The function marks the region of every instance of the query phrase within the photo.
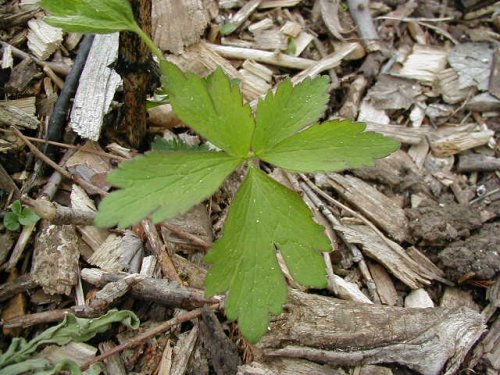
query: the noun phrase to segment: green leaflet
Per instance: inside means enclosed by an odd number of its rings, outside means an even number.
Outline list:
[[[275,93],[269,92],[265,98],[258,103],[256,114],[256,127],[252,145],[254,151],[257,155],[270,149],[275,145],[294,134],[305,127],[312,124],[318,120],[324,112],[329,99],[328,90],[329,79],[323,75],[314,79],[307,79],[295,86],[293,86],[289,78],[279,85]]]
[[[254,122],[251,110],[248,104],[243,104],[243,98],[238,87],[232,85],[229,79],[219,68],[206,78],[202,78],[192,73],[183,73],[177,66],[167,61],[161,61],[165,93],[169,94],[169,100],[175,112],[180,119],[216,146],[224,150],[231,155],[244,158],[249,154],[251,139],[254,128]]]
[[[110,227],[117,224],[123,228],[131,225],[150,215],[155,223],[172,218],[187,211],[191,207],[207,198],[215,192],[230,173],[241,164],[242,160],[228,155],[222,152],[152,152],[120,164],[120,168],[108,174],[108,180],[114,185],[123,189],[113,192],[101,202],[94,224],[100,227]]]
[[[129,30],[127,31],[142,32],[136,22],[130,4],[128,0],[41,0],[40,6],[51,13],[50,17],[46,18],[46,22],[53,26],[61,27],[68,32],[95,33],[109,33]]]
[[[251,165],[247,177],[241,186],[231,207],[226,222],[222,238],[216,242],[205,259],[212,267],[206,279],[206,294],[210,296],[229,290],[226,306],[228,318],[238,319],[241,332],[251,342],[255,343],[266,333],[269,319],[269,313],[279,314],[287,297],[287,287],[276,257],[275,246],[280,250],[294,279],[305,286],[310,287],[322,288],[327,286],[325,265],[320,251],[330,251],[330,244],[323,232],[323,228],[312,220],[312,213],[299,196]]]
[[[284,140],[270,150],[258,156],[262,159],[278,166],[293,171],[307,172],[334,171],[356,168],[373,165],[375,159],[385,157],[399,148],[399,143],[390,138],[374,132],[364,132],[366,125],[362,123],[355,123],[348,120],[342,121],[332,121],[314,126]]]

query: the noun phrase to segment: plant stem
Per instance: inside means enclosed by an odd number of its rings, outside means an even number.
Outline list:
[[[165,60],[163,54],[160,49],[156,46],[149,36],[138,26],[132,30],[138,35],[149,48],[152,52],[160,61]]]

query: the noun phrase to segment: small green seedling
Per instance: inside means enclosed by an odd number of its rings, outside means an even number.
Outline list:
[[[313,126],[323,114],[329,99],[327,78],[307,79],[294,86],[288,78],[258,103],[255,113],[243,100],[240,90],[219,68],[205,78],[183,72],[175,65],[167,61],[144,33],[138,31],[127,0],[43,0],[41,5],[54,14],[46,22],[70,31],[89,32],[136,31],[157,56],[161,67],[163,88],[178,118],[222,151],[216,152],[187,150],[176,152],[154,151],[121,164],[119,169],[109,174],[108,181],[121,189],[113,192],[102,201],[94,224],[101,227],[129,226],[149,216],[156,224],[184,213],[216,192],[227,177],[240,167],[247,166],[248,172],[231,205],[222,236],[204,258],[211,266],[205,282],[207,296],[228,292],[225,306],[228,318],[237,319],[242,333],[253,344],[267,332],[269,313],[279,314],[287,298],[287,285],[278,262],[277,251],[281,254],[292,277],[305,287],[322,288],[327,286],[326,268],[321,253],[330,251],[331,247],[322,227],[312,220],[312,214],[299,195],[272,179],[258,167],[262,161],[290,171],[310,172],[333,171],[372,165],[375,159],[389,155],[400,146],[396,141],[373,132],[364,132],[366,124],[349,121],[330,121]],[[107,8],[106,14],[94,10],[98,8]]]
[[[20,227],[29,225],[36,224],[40,218],[31,208],[23,207],[19,199],[12,203],[11,208],[11,212],[7,212],[4,217],[4,224],[7,229],[11,231],[19,231]]]

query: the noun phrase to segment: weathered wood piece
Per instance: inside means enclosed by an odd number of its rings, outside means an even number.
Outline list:
[[[380,298],[382,304],[393,306],[397,305],[398,301],[398,295],[395,287],[389,275],[386,271],[385,268],[375,263],[369,263],[368,266],[373,279],[376,285],[378,294]]]
[[[37,117],[22,110],[14,106],[2,103],[0,106],[0,125],[5,127],[14,126],[29,129],[38,129],[40,122]]]
[[[78,280],[78,273],[79,267],[78,263],[80,252],[78,246],[78,238],[74,227],[70,225],[56,226],[58,225],[48,225],[42,229],[35,242],[35,248],[33,257],[32,274],[34,279],[43,289],[47,294],[64,294],[69,295],[72,289],[76,284]]]
[[[500,158],[479,154],[464,154],[459,156],[457,170],[461,172],[491,172],[500,170]]]
[[[396,73],[390,73],[397,76],[414,79],[430,84],[438,77],[439,73],[443,71],[447,63],[448,52],[446,49],[437,47],[427,46],[415,44],[412,52],[408,57],[400,71]]]
[[[404,302],[404,306],[408,308],[430,308],[434,307],[434,304],[428,293],[422,288],[420,288],[411,291],[405,298]]]
[[[175,348],[174,346],[174,356],[170,373],[172,375],[185,375],[188,365],[189,359],[194,349],[196,342],[198,338],[199,330],[198,325],[196,325],[188,332],[190,333],[182,334],[177,343]]]
[[[28,42],[28,47],[33,54],[38,58],[42,60],[45,60],[51,56],[59,47],[63,40],[63,29],[51,26],[46,23],[41,19],[33,19],[28,22],[29,31],[27,36]]]
[[[371,258],[376,260],[382,264],[396,277],[411,288],[416,289],[423,285],[428,285],[431,281],[437,277],[434,273],[411,259],[399,245],[391,241],[387,242],[382,240],[372,229],[367,226],[361,225],[342,225],[334,227],[335,230],[340,231],[348,242],[361,245],[364,253]]]
[[[345,375],[345,372],[341,370],[337,370],[333,367],[329,365],[323,365],[313,362],[300,359],[284,358],[277,357],[265,360],[261,360],[252,362],[239,367],[238,370],[237,375],[309,375]]]
[[[155,279],[147,277],[140,282],[132,286],[131,291],[132,296],[141,300],[152,301],[164,305],[175,307],[187,308],[198,307],[206,304],[217,303],[217,299],[206,299],[203,295],[203,291],[196,289],[179,286],[176,282],[172,282],[162,279]],[[96,286],[103,286],[110,282],[116,281],[127,276],[125,273],[114,273],[104,272],[98,269],[91,269],[87,268],[81,270],[82,279]]]
[[[362,120],[367,123],[366,131],[374,131],[393,138],[405,144],[418,144],[422,142],[428,135],[432,134],[432,130],[428,127],[414,128],[410,128],[404,127],[400,125],[390,124],[382,124],[378,123],[368,120]]]
[[[126,367],[121,357],[118,353],[104,360],[105,367],[108,374],[125,375],[127,374]],[[98,345],[100,352],[103,353],[111,350],[117,346],[111,341],[104,341]]]
[[[222,26],[225,30],[223,34],[227,35],[233,32],[239,28],[259,6],[262,2],[262,0],[250,0],[244,4],[244,6],[239,9],[237,13],[234,14],[226,25]]]
[[[359,209],[361,213],[372,221],[376,225],[392,237],[398,241],[402,241],[406,239],[407,235],[407,220],[403,210],[391,200],[374,188],[365,182],[353,176],[344,176],[334,173],[328,174],[330,186],[334,188],[341,196],[351,204]]]
[[[300,358],[338,365],[355,365],[394,362],[407,366],[425,375],[438,375],[446,365],[446,374],[454,374],[466,353],[485,330],[485,324],[480,314],[464,307],[452,309],[435,308],[431,309],[409,309],[376,305],[359,304],[291,290],[289,294],[289,302],[284,313],[277,317],[272,318],[269,332],[257,346],[265,357],[275,357]]]
[[[86,62],[85,67],[81,75],[77,92],[75,96],[70,119],[70,125],[73,130],[83,138],[90,139],[96,141],[98,140],[103,122],[104,115],[107,113],[115,92],[121,81],[119,75],[108,67],[117,59],[118,49],[118,41],[119,37],[118,33],[103,35],[96,35]]]
[[[152,33],[155,44],[162,50],[167,50],[177,54],[181,53],[185,47],[193,44],[199,41],[202,34],[211,18],[206,6],[202,0],[154,0],[152,3]]]

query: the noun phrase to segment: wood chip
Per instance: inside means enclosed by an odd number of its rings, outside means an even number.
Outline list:
[[[371,263],[368,263],[369,269],[376,286],[378,294],[382,303],[386,305],[392,306],[396,306],[398,303],[398,294],[389,274],[387,272],[384,267],[383,267],[378,264],[369,262]]]
[[[437,47],[426,46],[415,44],[412,53],[409,55],[402,68],[399,72],[392,74],[397,76],[414,79],[430,84],[436,79],[438,75],[445,67],[447,63],[448,52],[446,49]]]
[[[48,225],[41,230],[35,242],[35,248],[33,257],[32,276],[47,294],[63,294],[70,295],[73,287],[78,282],[79,258],[78,237],[73,226],[69,225],[55,226],[57,225]]]
[[[33,54],[38,58],[42,60],[48,59],[60,46],[63,40],[63,32],[61,28],[57,28],[49,25],[40,19],[33,19],[28,22],[29,31],[27,36],[28,42],[28,47]]]
[[[434,307],[434,304],[428,293],[424,289],[420,288],[419,289],[413,290],[406,296],[405,301],[405,307],[410,308],[430,308]]]
[[[176,54],[183,51],[185,47],[197,43],[204,31],[210,19],[210,15],[204,5],[202,0],[154,0],[152,3],[152,30],[153,40],[158,47],[162,50],[167,50]]]
[[[434,155],[440,157],[454,155],[463,151],[488,144],[494,135],[494,131],[489,129],[486,127],[479,127],[472,131],[464,131],[462,132],[458,131],[446,136],[440,136],[434,132],[429,138],[430,146]]]
[[[407,220],[403,210],[391,200],[374,188],[362,180],[352,176],[343,176],[333,173],[328,175],[330,185],[346,200],[353,206],[358,208],[362,214],[368,218],[377,226],[382,229],[393,238],[400,242],[405,240],[407,236]]]
[[[96,35],[94,40],[81,76],[79,85],[75,97],[71,113],[70,121],[70,125],[73,130],[83,138],[98,141],[104,117],[108,110],[117,88],[121,81],[120,76],[113,70],[108,67],[117,59],[119,34],[117,33],[104,35]]]

